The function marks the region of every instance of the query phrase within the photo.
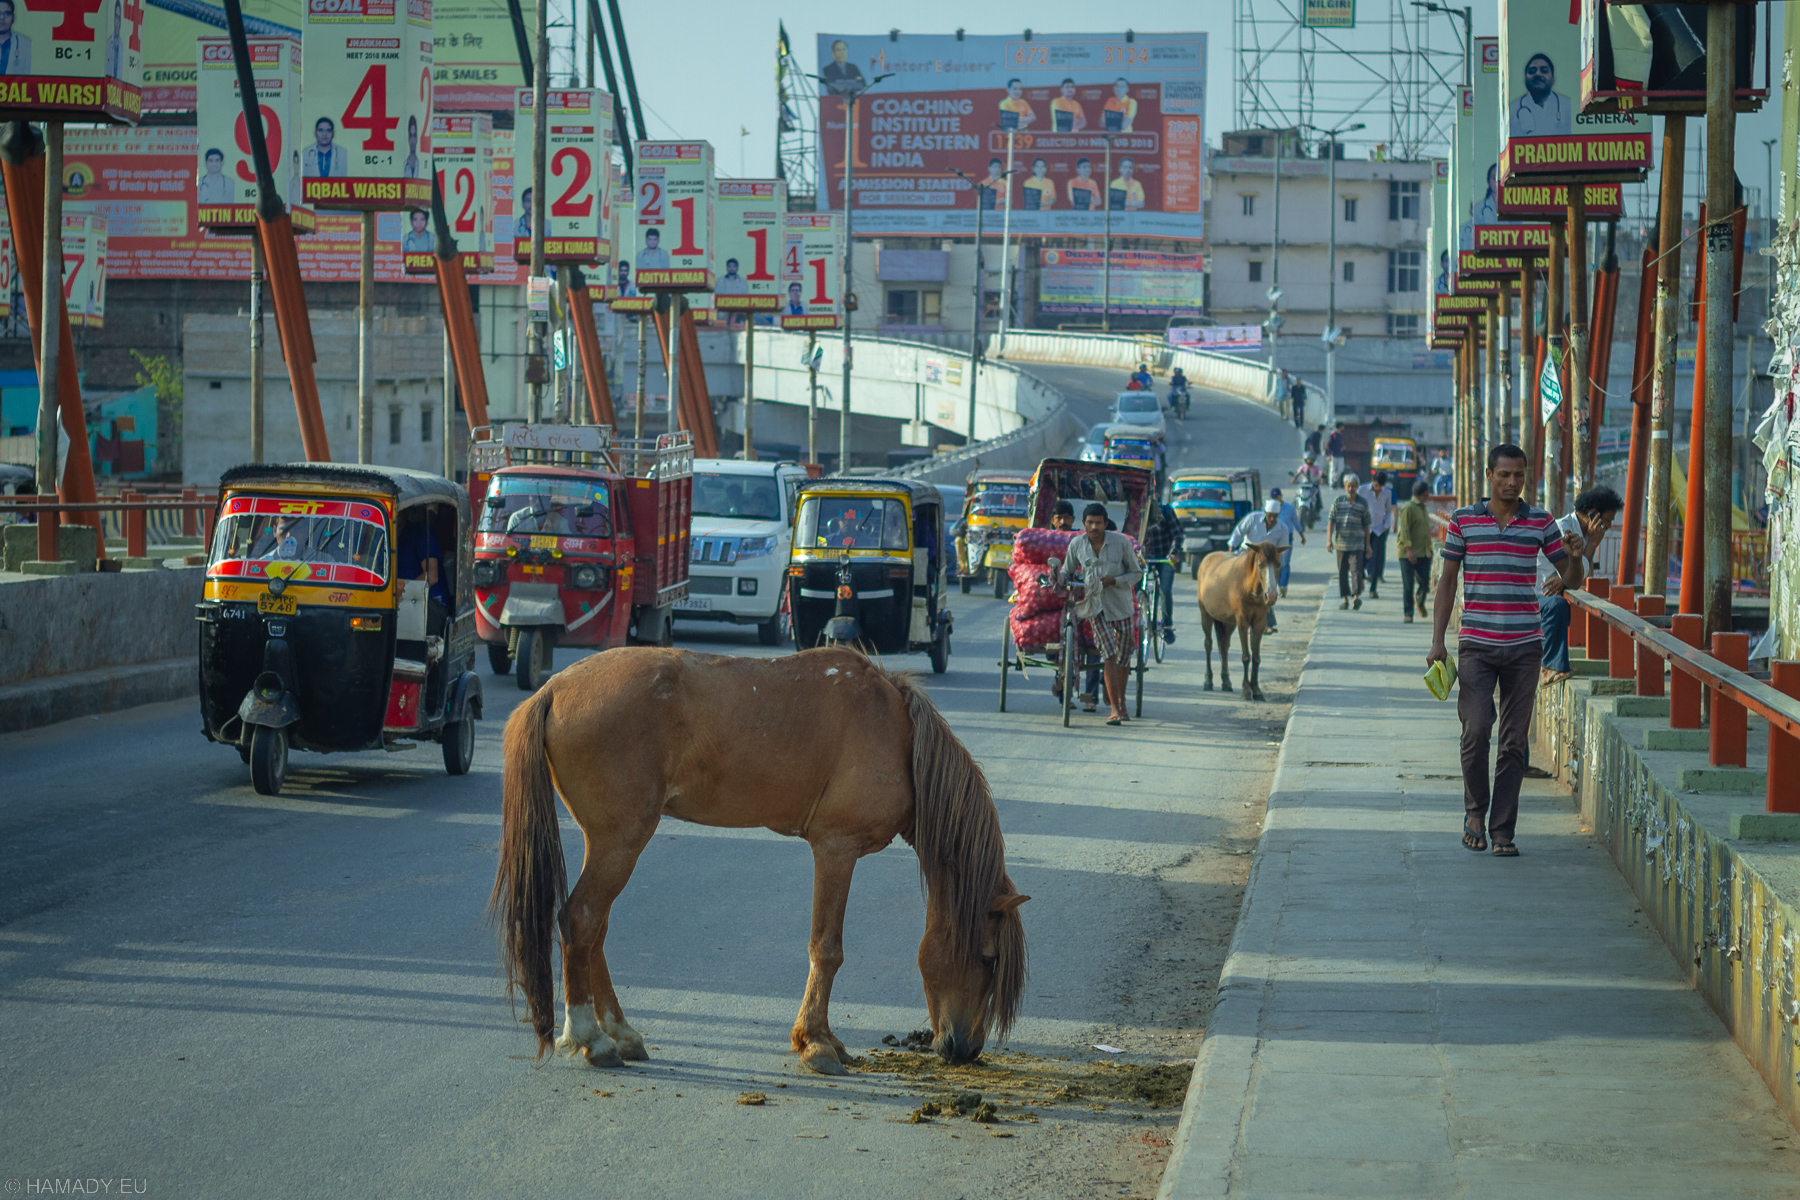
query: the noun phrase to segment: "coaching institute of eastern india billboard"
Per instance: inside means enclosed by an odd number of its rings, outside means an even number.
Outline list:
[[[1631,113],[1581,113],[1577,107],[1580,88],[1580,11],[1567,0],[1501,0],[1501,150],[1499,177],[1502,183],[1638,181],[1652,163],[1650,119]]]
[[[854,139],[855,233],[870,236],[969,235],[980,203],[986,226],[997,227],[1009,205],[1013,235],[1101,235],[1108,206],[1114,235],[1202,239],[1203,155],[1207,35],[1198,33],[1116,35],[1035,33],[1030,37],[885,34],[819,36],[821,207],[842,210],[848,109],[845,96],[884,74],[894,76],[870,88],[856,104]],[[1007,177],[1008,133],[1012,132],[1012,175]]]

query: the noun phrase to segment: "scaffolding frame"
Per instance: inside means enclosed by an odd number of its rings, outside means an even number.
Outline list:
[[[812,76],[799,62],[784,26],[780,24],[776,58],[777,138],[775,175],[786,182],[790,211],[813,211],[817,209],[819,136],[819,100]]]

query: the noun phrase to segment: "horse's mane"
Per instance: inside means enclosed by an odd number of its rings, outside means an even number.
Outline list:
[[[914,730],[912,756],[914,819],[911,841],[917,854],[929,902],[940,905],[950,931],[951,953],[964,961],[980,960],[992,902],[999,893],[1013,890],[1005,873],[1003,836],[985,775],[924,691],[910,676],[890,671],[887,679],[905,698]],[[994,1038],[1004,1038],[1015,1020],[1022,995],[1026,972],[1024,931],[1016,907],[1001,915],[995,937],[994,989],[990,998],[989,1026]]]

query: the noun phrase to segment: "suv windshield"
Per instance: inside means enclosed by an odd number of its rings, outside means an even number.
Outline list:
[[[480,531],[494,533],[541,534],[595,538],[612,537],[608,489],[604,482],[571,477],[514,475],[496,475],[481,510]]]
[[[1121,413],[1160,413],[1160,404],[1156,397],[1150,393],[1119,396],[1117,403],[1117,411]]]
[[[876,549],[904,552],[909,549],[910,504],[897,499],[863,496],[805,496],[798,509],[795,547],[825,548]]]
[[[773,477],[733,474],[696,472],[693,476],[693,516],[761,520],[782,520],[780,486]]]

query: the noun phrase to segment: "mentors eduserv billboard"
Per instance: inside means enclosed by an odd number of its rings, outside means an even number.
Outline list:
[[[1011,232],[1026,235],[1100,235],[1108,217],[1114,234],[1202,238],[1206,34],[1056,34],[975,36],[886,34],[819,36],[821,112],[820,208],[843,208],[847,132],[851,133],[857,234],[877,236],[972,234],[979,204],[987,226],[999,226],[1009,207]],[[861,93],[850,132],[849,94]]]

